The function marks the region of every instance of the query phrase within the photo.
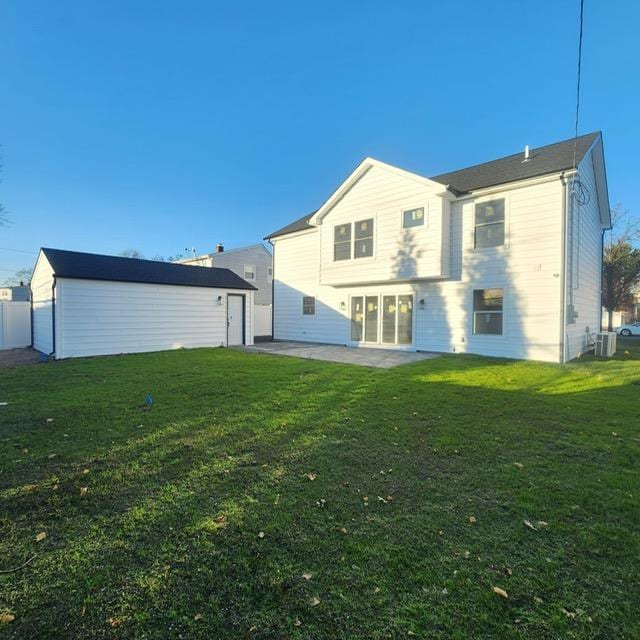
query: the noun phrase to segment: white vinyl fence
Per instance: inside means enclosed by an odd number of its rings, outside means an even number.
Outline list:
[[[253,309],[254,331],[254,336],[263,337],[272,335],[272,309],[271,305],[254,305]]]
[[[30,303],[19,301],[0,301],[0,350],[25,347],[31,345],[31,326]]]

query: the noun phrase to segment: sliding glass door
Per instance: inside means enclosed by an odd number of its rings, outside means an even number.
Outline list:
[[[389,345],[411,345],[413,341],[413,294],[405,295],[357,296],[351,297],[351,341],[356,342]]]

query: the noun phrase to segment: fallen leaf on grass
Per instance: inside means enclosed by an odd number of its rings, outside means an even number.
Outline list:
[[[549,526],[547,522],[539,520],[536,524],[538,528],[545,528]]]
[[[529,528],[532,530],[537,531],[536,527],[528,520],[524,520],[524,524]]]
[[[263,538],[265,537],[265,533],[262,531],[261,530],[258,534],[258,538],[262,539]]]
[[[386,498],[387,501],[390,502],[394,501],[395,499],[396,498],[392,495],[388,495]]]
[[[310,472],[304,475],[311,481],[313,481],[317,478],[317,474]]]
[[[301,621],[297,618],[296,618],[293,624],[295,625],[293,626],[300,627],[302,625]]]
[[[516,462],[515,461],[514,466],[515,466],[520,469],[521,469],[525,466],[522,463]]]
[[[82,471],[83,475],[85,475],[90,473],[90,469],[86,468]]]
[[[612,436],[617,437],[618,437],[618,433],[616,432],[612,432]]]
[[[312,579],[313,575],[312,573],[303,573],[302,576],[307,581]]]
[[[347,534],[347,529],[344,527],[343,527],[339,529],[339,533],[340,532],[343,534]]]
[[[108,620],[109,624],[113,627],[118,627],[124,623],[126,619],[123,617],[117,617],[113,616],[115,617],[110,617]]]
[[[380,592],[380,588],[376,586],[373,590],[373,593],[376,594]]]
[[[470,516],[469,519],[469,523],[471,524],[475,524],[476,522],[476,518],[474,516]]]
[[[314,607],[320,604],[321,600],[317,597],[315,595],[312,599],[311,597],[310,604],[313,608]]]
[[[1,614],[0,615],[0,623],[2,624],[6,624],[11,623],[14,619],[15,621],[15,615],[11,613],[5,612]]]
[[[199,613],[194,616],[194,620],[198,621],[203,619],[203,614]]]
[[[46,532],[43,531],[36,534],[35,538],[36,542],[40,542],[46,539]]]
[[[223,514],[213,518],[213,520],[214,524],[220,526],[225,525],[226,523],[227,518],[225,514]]]
[[[571,619],[575,619],[576,617],[576,613],[574,612],[569,611],[564,608],[561,608],[562,613],[564,613],[567,618]]]
[[[46,421],[47,423],[51,423],[55,420],[52,418],[47,418]]]
[[[508,596],[507,592],[499,587],[494,586],[493,589],[494,593],[503,598],[507,600]]]
[[[54,453],[47,455],[48,460],[49,459],[52,459],[56,457],[58,455]]]
[[[80,487],[80,495],[87,495],[88,491],[88,487],[84,486],[86,487]]]

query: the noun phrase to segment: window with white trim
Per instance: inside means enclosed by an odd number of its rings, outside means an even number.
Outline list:
[[[303,301],[303,315],[315,315],[315,305],[316,299],[312,296],[303,296],[302,303]]]
[[[503,335],[503,317],[504,295],[503,289],[499,288],[492,288],[488,289],[473,290],[473,333],[479,335]]]
[[[505,237],[505,198],[475,203],[474,236],[474,248],[479,249],[494,247],[504,245]]]
[[[250,281],[255,281],[256,277],[256,269],[255,265],[249,265],[245,264],[244,267],[244,279]]]
[[[403,228],[405,229],[424,225],[425,215],[424,207],[417,208],[409,209],[403,211]]]
[[[355,227],[354,254],[354,258],[373,257],[373,241],[374,221],[372,217],[368,219],[359,221],[355,223]]]
[[[338,225],[334,226],[334,261],[347,260],[351,259],[351,223]]]

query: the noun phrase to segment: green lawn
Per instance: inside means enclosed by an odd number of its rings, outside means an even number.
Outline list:
[[[628,341],[613,361],[588,360],[564,366],[450,355],[389,371],[216,349],[68,361],[0,370],[0,415],[0,571],[31,562],[17,571],[0,574],[0,637],[33,638],[520,638],[640,638],[640,341]],[[155,399],[150,410],[144,403],[147,392]],[[507,591],[508,599],[494,593],[494,586]]]

